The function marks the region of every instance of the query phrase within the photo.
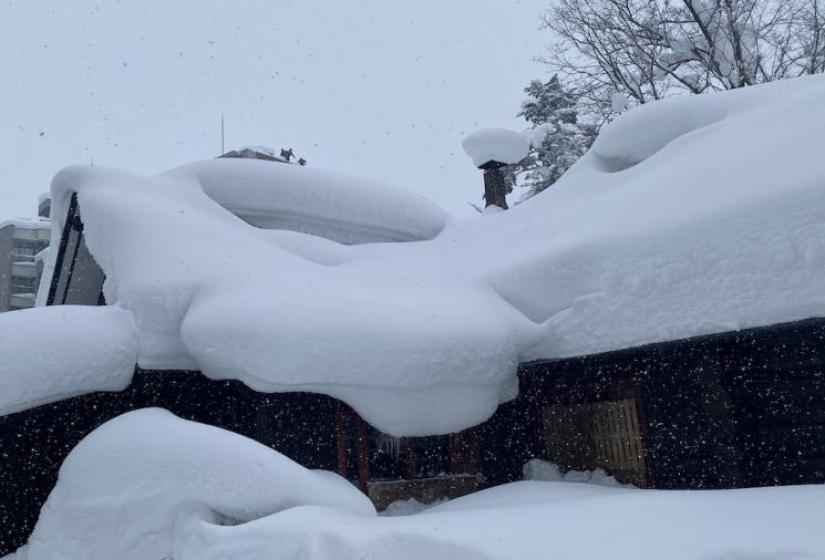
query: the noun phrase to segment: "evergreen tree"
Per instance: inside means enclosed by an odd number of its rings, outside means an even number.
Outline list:
[[[596,136],[596,126],[581,122],[576,97],[564,88],[556,74],[545,84],[535,79],[524,90],[528,97],[523,103],[518,116],[524,117],[530,125],[531,150],[527,158],[513,169],[517,184],[528,189],[520,199],[523,200],[543,191],[557,181],[589,148]]]

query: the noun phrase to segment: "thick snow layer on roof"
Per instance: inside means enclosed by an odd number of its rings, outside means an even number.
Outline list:
[[[500,217],[502,231],[521,229],[544,241],[523,244],[492,282],[507,300],[547,330],[540,343],[524,358],[554,358],[616,349],[656,342],[825,315],[825,170],[816,138],[825,125],[825,113],[816,109],[825,91],[825,78],[817,76],[718,94],[677,98],[643,106],[620,117],[600,135],[590,152],[552,189]]]
[[[295,234],[265,232],[238,219],[213,201],[231,180],[227,170],[235,169],[253,193],[261,190],[252,178],[273,171],[307,168],[255,164],[254,160],[198,164],[150,179],[96,167],[74,167],[63,171],[54,180],[54,200],[66,207],[72,191],[78,193],[87,245],[106,273],[105,299],[133,312],[140,339],[139,365],[147,369],[199,369],[212,378],[236,378],[261,391],[315,391],[330,394],[356,407],[366,420],[393,434],[448,432],[485,420],[502,400],[515,396],[516,334],[501,318],[512,308],[479,279],[468,292],[466,284],[450,285],[438,274],[430,278],[418,274],[412,261],[385,275],[381,251],[418,243],[351,247]]]
[[[137,357],[138,344],[136,330],[131,314],[117,307],[58,306],[0,313],[0,416],[73,396],[96,391],[116,391],[125,389],[131,381]]]
[[[297,231],[328,238],[344,243],[421,240],[435,237],[445,226],[448,215],[436,205],[417,194],[380,182],[333,173],[317,169],[291,165],[273,166],[271,162],[230,159],[217,159],[188,165],[172,171],[167,175],[195,177],[203,190],[209,197],[247,222],[260,228]]]
[[[487,128],[468,134],[463,141],[462,146],[465,151],[472,159],[474,164],[479,167],[492,161],[507,164],[516,164],[527,156],[529,149],[529,142],[523,134],[511,130],[499,128]]]
[[[205,524],[211,526],[234,525],[265,517],[285,509],[308,505],[325,506],[351,514],[355,520],[360,516],[375,516],[375,511],[369,499],[347,481],[330,472],[308,470],[267,447],[232,432],[183,420],[161,409],[145,409],[122,415],[97,429],[72,450],[61,467],[57,484],[44,506],[28,545],[18,556],[32,560],[56,560],[66,558],[93,560],[142,560],[166,558],[188,558],[179,554],[177,538],[181,530]]]
[[[655,491],[570,482],[519,482],[493,488],[403,517],[378,517],[367,498],[345,480],[331,473],[308,471],[272,450],[236,434],[182,420],[164,411],[151,409],[129,413],[102,426],[79,444],[64,462],[57,484],[44,507],[28,545],[6,560],[56,560],[66,558],[136,560],[171,558],[179,560],[239,560],[287,558],[311,558],[319,560],[523,560],[612,558],[618,560],[705,560],[711,558],[825,558],[825,485],[718,491]]]
[[[433,240],[416,243],[386,243],[348,247],[300,236],[263,233],[224,209],[229,208],[251,222],[258,208],[279,212],[273,190],[295,174],[310,173],[302,188],[286,187],[292,210],[335,224],[348,215],[383,229],[388,221],[404,221],[381,203],[380,187],[363,189],[358,207],[330,203],[334,184],[322,182],[314,169],[239,160],[195,164],[150,179],[95,167],[72,167],[58,174],[52,185],[57,217],[64,215],[71,191],[78,191],[88,246],[106,274],[106,300],[132,312],[139,335],[139,364],[145,368],[195,368],[214,378],[238,378],[259,391],[313,390],[343,399],[380,430],[397,435],[452,432],[479,423],[515,393],[518,362],[557,358],[825,315],[825,169],[821,154],[825,78],[817,76],[718,94],[679,98],[638,108],[618,118],[601,135],[591,151],[550,189],[506,212],[448,224]],[[423,209],[401,229],[435,236],[443,223]],[[409,204],[396,198],[396,210]],[[53,229],[53,246],[62,227]]]

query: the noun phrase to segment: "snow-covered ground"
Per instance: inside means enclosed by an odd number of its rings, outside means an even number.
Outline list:
[[[337,475],[306,470],[268,448],[230,432],[181,420],[163,411],[152,409],[129,413],[106,424],[83,441],[68,457],[28,545],[4,560],[161,560],[244,560],[299,559],[326,560],[545,560],[549,558],[593,560],[812,560],[825,558],[825,485],[717,491],[657,491],[575,482],[524,481],[493,488],[405,516],[378,517],[366,497]]]
[[[520,482],[477,493],[408,517],[376,518],[350,515],[321,507],[295,508],[248,524],[223,528],[201,522],[182,534],[179,559],[218,560],[239,560],[279,558],[311,558],[315,560],[559,560],[780,560],[825,559],[825,487],[788,487],[754,490],[677,492],[613,489],[577,483]]]

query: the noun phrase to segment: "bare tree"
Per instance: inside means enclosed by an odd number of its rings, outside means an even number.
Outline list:
[[[617,110],[617,96],[633,104],[645,103],[677,92],[700,93],[711,90],[735,89],[759,83],[825,70],[825,15],[819,0],[559,0],[543,17],[543,26],[555,33],[556,40],[542,59],[574,89],[584,104],[604,118]]]

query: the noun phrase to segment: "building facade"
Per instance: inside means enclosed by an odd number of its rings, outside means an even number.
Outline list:
[[[39,218],[28,220],[16,219],[0,223],[0,312],[33,307],[39,283],[39,275],[36,256],[48,247],[50,235],[49,219]]]

